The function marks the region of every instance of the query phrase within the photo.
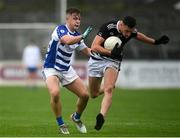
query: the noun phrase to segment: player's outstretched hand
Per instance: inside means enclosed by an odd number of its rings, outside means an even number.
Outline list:
[[[82,35],[82,39],[85,39],[89,34],[92,30],[92,28],[93,27],[89,26]]]
[[[158,39],[155,40],[155,45],[163,44],[167,44],[169,41],[169,37],[165,35],[162,36]]]
[[[120,60],[122,57],[121,53],[122,49],[121,46],[118,45],[118,42],[117,45],[113,48],[111,52],[111,56],[109,56],[113,59],[117,59]]]

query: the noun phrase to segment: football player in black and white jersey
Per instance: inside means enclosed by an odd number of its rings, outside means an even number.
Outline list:
[[[137,31],[135,27],[136,25],[136,20],[135,18],[130,16],[126,16],[121,20],[117,21],[113,21],[106,23],[101,26],[99,31],[95,37],[92,44],[91,49],[91,57],[88,62],[89,82],[90,93],[92,98],[94,98],[104,93],[103,100],[102,98],[101,108],[99,113],[96,118],[96,123],[95,128],[96,130],[100,130],[105,120],[105,118],[110,107],[112,102],[113,89],[115,85],[120,69],[121,62],[123,57],[123,49],[125,45],[130,39],[134,38],[140,41],[153,45],[168,44],[169,40],[168,36],[164,35],[157,39],[155,39]],[[111,36],[116,36],[120,38],[122,42],[121,46],[117,45],[110,51],[104,48],[104,41]],[[103,77],[104,77],[104,85],[102,89],[100,88]]]

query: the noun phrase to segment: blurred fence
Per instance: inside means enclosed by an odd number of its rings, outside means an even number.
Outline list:
[[[180,62],[176,61],[163,61],[165,62],[159,61],[131,61],[127,60],[129,61],[123,61],[121,65],[121,71],[117,80],[116,87],[127,88],[180,88]],[[18,61],[12,61],[8,62],[0,62],[0,86],[3,85],[13,86],[16,85],[26,85],[26,81],[27,72],[22,67],[20,62]],[[74,62],[73,66],[77,73],[86,85],[88,81],[87,62],[83,61],[85,62]],[[43,82],[41,70],[39,70],[39,79],[38,77],[37,85],[45,86],[45,83]]]
[[[27,70],[23,67],[21,62],[16,60],[12,61],[10,61],[0,62],[0,86],[4,85],[9,86],[14,86],[18,85],[19,86],[23,86],[27,84],[27,74],[28,76]],[[75,62],[73,65],[73,67],[76,71],[79,77],[86,83],[87,83],[87,62],[83,62],[79,61],[80,62]],[[42,73],[42,69],[39,69],[38,72],[38,77],[36,82],[37,84],[35,85],[44,86],[45,84],[45,82],[43,80]]]
[[[24,47],[28,45],[32,41],[40,47],[42,54],[45,52],[49,42],[52,31],[55,27],[56,25],[52,23],[9,23],[1,23],[0,26],[0,49],[1,47],[0,54],[0,60],[21,60],[22,54]]]

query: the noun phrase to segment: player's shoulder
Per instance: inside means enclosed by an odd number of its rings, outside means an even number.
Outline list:
[[[110,20],[112,21],[108,21],[107,24],[115,24],[116,25],[118,21],[119,20]]]
[[[64,29],[68,28],[65,26],[67,25],[61,24],[63,25],[59,24],[61,25],[57,25],[57,28]]]
[[[59,32],[63,34],[63,33],[67,33],[71,35],[76,36],[80,35],[80,34],[77,30],[73,32],[70,31],[66,25],[58,25],[57,28],[57,32]]]
[[[64,25],[58,25],[56,28],[57,31],[62,33],[67,32],[68,32],[68,30],[66,26]]]
[[[118,21],[116,20],[113,20],[109,21],[103,24],[102,27],[103,28],[105,28],[109,30],[113,28],[116,28],[117,24]]]
[[[115,25],[116,26],[118,21],[114,20],[112,20],[105,23],[106,26],[114,26]]]

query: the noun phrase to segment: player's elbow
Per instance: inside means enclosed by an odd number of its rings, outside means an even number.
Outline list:
[[[80,95],[80,98],[84,100],[84,101],[88,101],[89,100],[89,96],[88,92],[86,93],[84,93]]]
[[[95,48],[92,46],[91,45],[91,50],[94,51],[95,51]]]
[[[97,47],[92,45],[91,48],[92,51],[97,52],[98,52],[98,51]]]

